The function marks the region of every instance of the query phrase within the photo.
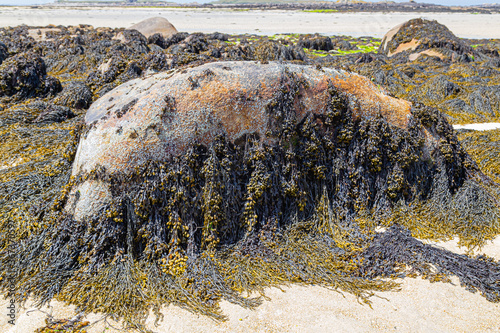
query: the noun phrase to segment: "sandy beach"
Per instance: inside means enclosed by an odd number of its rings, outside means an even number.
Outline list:
[[[500,15],[496,14],[412,13],[321,13],[298,11],[275,10],[271,11],[255,10],[248,11],[174,8],[165,9],[161,8],[105,8],[93,9],[89,8],[43,9],[34,9],[26,7],[0,7],[0,27],[13,26],[24,24],[31,26],[91,24],[95,27],[127,27],[151,16],[161,16],[167,18],[179,31],[212,33],[216,31],[224,33],[237,34],[243,34],[272,35],[282,33],[318,33],[326,35],[370,36],[381,38],[391,28],[410,19],[419,17],[437,21],[445,25],[459,37],[466,38],[500,38]]]

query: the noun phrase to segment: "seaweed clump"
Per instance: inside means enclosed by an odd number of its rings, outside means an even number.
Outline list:
[[[58,332],[79,333],[85,333],[86,329],[85,328],[89,325],[89,321],[81,321],[81,315],[78,315],[73,318],[68,320],[69,319],[56,319],[51,316],[48,316],[45,321],[46,322],[46,326],[36,329],[34,333],[54,333]]]
[[[449,281],[449,276],[453,275],[458,277],[461,285],[471,292],[479,292],[491,302],[500,302],[500,275],[499,264],[493,259],[485,256],[471,257],[454,253],[437,247],[425,244],[415,239],[408,230],[394,223],[386,232],[376,235],[372,244],[365,251],[363,255],[364,261],[362,271],[365,276],[403,277],[420,275],[434,281]]]
[[[460,131],[457,136],[467,151],[468,154],[475,160],[482,171],[483,172],[496,183],[500,183],[500,164],[498,158],[500,155],[500,130],[485,131]]]
[[[54,95],[63,89],[62,88],[59,80],[53,77],[47,76],[45,63],[42,58],[32,53],[22,53],[10,58],[3,62],[0,68],[0,96],[11,96],[15,95],[15,99],[23,99],[37,96]]]
[[[62,91],[54,100],[55,103],[65,106],[78,109],[88,109],[92,103],[93,97],[92,92],[88,86],[82,82],[72,81],[65,85]]]

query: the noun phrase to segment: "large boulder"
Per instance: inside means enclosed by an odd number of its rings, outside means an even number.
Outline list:
[[[88,129],[81,139],[73,165],[73,177],[80,179],[72,189],[66,208],[77,220],[98,215],[113,200],[116,189],[111,190],[110,177],[134,177],[136,171],[151,162],[165,163],[185,155],[195,145],[210,147],[222,136],[231,145],[244,145],[250,137],[260,144],[271,147],[282,145],[283,137],[297,131],[308,118],[322,135],[337,136],[336,142],[359,158],[367,158],[369,172],[381,172],[382,164],[386,162],[385,154],[390,154],[401,138],[417,135],[421,138],[395,155],[401,156],[420,147],[416,142],[425,142],[425,149],[414,157],[401,157],[404,165],[420,159],[430,159],[439,141],[436,132],[414,127],[418,122],[412,114],[412,103],[388,96],[365,77],[344,71],[278,63],[260,64],[253,62],[217,62],[179,71],[162,73],[130,81],[116,88],[93,103],[85,118]],[[364,134],[355,134],[357,126],[362,123],[369,127],[371,122],[379,124],[370,147],[342,146],[358,135],[367,136],[367,128],[358,130]],[[384,136],[395,142],[387,150],[377,143]],[[441,132],[451,131],[451,126],[441,124]],[[392,171],[386,170],[383,177],[389,177]],[[404,185],[408,194],[411,186],[421,185]],[[385,188],[383,196],[392,191]],[[342,165],[348,158],[340,158]],[[121,188],[122,195],[129,190]],[[378,204],[385,200],[378,198]],[[387,169],[393,170],[394,164]]]
[[[379,49],[379,53],[383,53],[390,57],[403,52],[407,53],[410,61],[416,60],[419,56],[424,55],[457,61],[465,61],[473,59],[477,54],[471,47],[457,37],[445,26],[433,20],[432,21],[419,18],[410,20],[391,29],[383,38]]]
[[[129,27],[127,30],[136,30],[138,31],[147,38],[155,34],[160,33],[165,39],[177,33],[177,29],[166,19],[162,17],[152,17],[139,22]]]
[[[296,117],[298,123],[309,114],[325,114],[328,108],[329,90],[335,87],[348,94],[350,102],[353,106],[353,118],[361,118],[382,116],[395,126],[406,128],[410,118],[411,103],[390,97],[364,77],[351,73],[329,69],[318,70],[307,66],[272,63],[263,66],[252,62],[217,62],[177,72],[167,72],[127,82],[110,92],[92,104],[85,117],[86,124],[91,128],[80,144],[74,164],[73,173],[89,172],[99,166],[105,167],[108,173],[129,172],[136,166],[145,163],[148,159],[165,160],[172,155],[180,155],[192,144],[196,142],[208,145],[220,134],[224,134],[232,143],[248,134],[256,135],[269,144],[277,138],[265,136],[270,122],[267,106],[274,104],[282,83],[291,74],[305,81],[309,86],[301,91],[301,96],[297,100]]]

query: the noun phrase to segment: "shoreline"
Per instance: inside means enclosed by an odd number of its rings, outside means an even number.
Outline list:
[[[101,2],[90,2],[83,1],[71,3],[50,3],[38,5],[26,5],[22,7],[44,8],[45,7],[55,8],[78,7],[91,5],[95,7],[116,7],[155,8],[171,8],[175,7],[186,8],[211,8],[220,9],[224,8],[245,10],[252,9],[274,10],[278,9],[291,10],[308,10],[346,12],[369,12],[373,13],[384,12],[423,12],[446,13],[500,13],[500,4],[483,4],[463,6],[459,5],[441,5],[428,3],[412,2],[368,2],[346,3],[315,1],[293,3],[284,1],[276,1],[272,3],[247,2],[239,0],[222,0],[209,2],[209,0],[204,0],[199,3],[160,3],[156,2],[146,3],[124,3],[116,4]]]
[[[500,38],[500,14],[440,13],[415,12],[411,13],[377,13],[363,12],[353,13],[346,12],[330,13],[308,12],[297,10],[256,10],[242,11],[227,9],[197,8],[147,8],[103,7],[98,9],[85,7],[66,9],[53,8],[0,7],[0,27],[17,26],[24,24],[30,26],[67,25],[89,24],[95,27],[109,27],[113,28],[126,27],[152,16],[161,16],[167,18],[179,31],[212,33],[217,32],[232,34],[274,35],[288,33],[318,34],[333,36],[345,35],[355,37],[368,36],[382,38],[388,30],[401,23],[417,17],[438,21],[446,26],[461,38],[481,39]]]

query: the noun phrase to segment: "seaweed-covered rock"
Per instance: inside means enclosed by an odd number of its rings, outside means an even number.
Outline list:
[[[457,95],[461,90],[459,85],[446,79],[446,77],[442,75],[438,75],[423,83],[422,85],[416,88],[412,95],[414,96],[418,96],[421,101],[424,100],[432,104],[438,103],[447,98],[453,96]]]
[[[94,93],[100,90],[105,86],[109,84],[113,85],[113,83],[117,78],[118,76],[122,74],[127,67],[128,64],[125,59],[119,56],[112,56],[112,57],[104,61],[91,72],[88,75],[86,79],[85,84],[91,88]]]
[[[468,99],[471,109],[477,113],[482,114],[487,116],[500,117],[500,86],[496,85],[497,86],[489,86],[485,87],[481,86],[477,87],[468,95]]]
[[[496,58],[500,57],[499,51],[496,49],[489,46],[491,45],[482,45],[476,48],[475,49],[476,52],[479,52],[490,57]]]
[[[201,33],[193,33],[195,34],[190,34],[187,38],[182,41],[185,45],[184,50],[191,53],[195,53],[197,54],[207,50],[209,46],[208,40],[206,36],[207,35],[205,35]]]
[[[347,221],[367,210],[386,215],[406,202],[433,200],[450,200],[455,192],[462,196],[449,207],[458,206],[472,194],[462,189],[464,182],[483,177],[459,144],[451,127],[436,110],[388,96],[368,79],[345,71],[279,63],[259,64],[252,62],[217,62],[169,73],[163,73],[127,82],[97,100],[87,112],[85,119],[88,128],[82,136],[73,165],[73,180],[59,205],[69,213],[74,224],[88,223],[108,225],[120,240],[128,237],[128,248],[150,258],[159,258],[174,250],[193,255],[204,249],[241,240],[272,221],[284,226],[296,217],[306,221],[317,214],[320,203],[326,200],[336,209],[340,219]],[[177,245],[167,244],[160,227],[173,217],[192,234],[178,239]],[[91,260],[103,261],[110,247],[119,252],[120,244],[102,240]],[[128,228],[112,229],[113,223],[124,223]],[[354,225],[346,226],[352,233],[356,233]],[[479,185],[469,183],[471,192]],[[145,232],[150,236],[138,242]],[[458,210],[463,215],[471,212]]]
[[[88,86],[84,83],[79,81],[72,81],[65,85],[61,93],[54,99],[54,103],[63,105],[69,107],[79,109],[87,109],[92,102],[92,92]]]
[[[295,45],[289,46],[278,43],[271,41],[263,41],[247,47],[240,48],[241,52],[247,59],[250,58],[265,62],[267,61],[282,60],[304,60],[307,58],[301,46]]]
[[[181,33],[176,33],[165,39],[164,47],[162,47],[166,49],[172,45],[179,43],[184,40],[189,36],[189,33],[183,32],[179,32]]]
[[[159,32],[148,37],[148,41],[147,39],[149,45],[156,45],[161,48],[164,49],[166,48],[166,43],[165,39]]]
[[[24,53],[8,58],[0,67],[0,96],[11,96],[16,95],[17,98],[25,98],[45,95],[49,94],[53,95],[62,90],[61,84],[58,79],[47,76],[45,64],[42,58],[32,53]]]
[[[153,17],[144,20],[129,27],[127,30],[136,30],[147,38],[155,34],[160,34],[163,38],[167,38],[177,33],[177,29],[166,19],[162,17]]]
[[[213,40],[228,41],[230,35],[222,33],[218,32],[216,32],[208,35],[208,38]]]
[[[219,62],[188,69],[176,74],[165,73],[129,82],[107,94],[94,103],[87,113],[86,121],[90,128],[79,146],[73,169],[74,177],[91,171],[102,166],[108,175],[128,174],[148,161],[166,162],[172,156],[181,156],[194,144],[211,146],[218,136],[223,136],[233,144],[244,142],[246,137],[257,137],[262,144],[275,145],[279,138],[274,127],[277,122],[284,122],[293,128],[307,118],[311,118],[322,131],[328,131],[324,124],[329,123],[328,114],[334,91],[347,97],[346,103],[352,106],[347,122],[381,118],[386,123],[403,131],[407,129],[412,120],[410,103],[389,97],[375,87],[369,80],[358,75],[329,69],[319,70],[304,66],[272,64],[263,65],[247,62]],[[89,205],[89,200],[95,201],[96,196],[102,198],[112,198],[102,182],[90,181],[79,186],[79,199],[73,198],[69,206],[78,218],[96,214],[95,203]],[[295,85],[297,97],[285,102],[282,89]],[[281,103],[291,103],[288,111],[270,111]],[[102,206],[108,204],[104,199]]]
[[[164,71],[170,69],[173,62],[171,58],[165,53],[160,51],[158,52],[150,52],[146,57],[142,59],[142,65],[145,71],[154,72]]]
[[[147,38],[140,32],[134,29],[128,29],[119,33],[114,39],[119,40],[124,43],[138,42],[139,43],[143,44],[147,44],[148,42]]]
[[[0,42],[0,66],[4,60],[8,57],[8,51],[7,47],[4,43]]]
[[[124,45],[119,45],[113,47],[113,51],[119,51],[123,53],[134,54],[140,54],[149,52],[148,41],[146,37],[137,30],[124,30],[117,35],[114,39],[118,40],[122,42]],[[125,45],[128,48],[124,48]]]
[[[357,47],[346,40],[341,38],[336,38],[332,40],[332,44],[334,49],[338,49],[342,51],[344,51],[355,50],[356,48]]]
[[[445,109],[446,109],[455,113],[474,113],[474,109],[471,109],[470,105],[466,103],[463,99],[458,98],[455,98],[444,101],[441,106]]]
[[[308,37],[301,37],[298,42],[298,45],[305,48],[318,50],[329,51],[333,49],[334,47],[332,41],[329,37],[325,36],[315,35],[314,36]]]
[[[379,52],[385,54],[390,57],[402,52],[408,53],[411,60],[415,60],[421,55],[425,55],[451,59],[458,61],[468,61],[478,54],[468,45],[462,40],[457,37],[445,26],[435,21],[431,21],[419,18],[410,20],[393,28],[385,35],[379,48]]]

